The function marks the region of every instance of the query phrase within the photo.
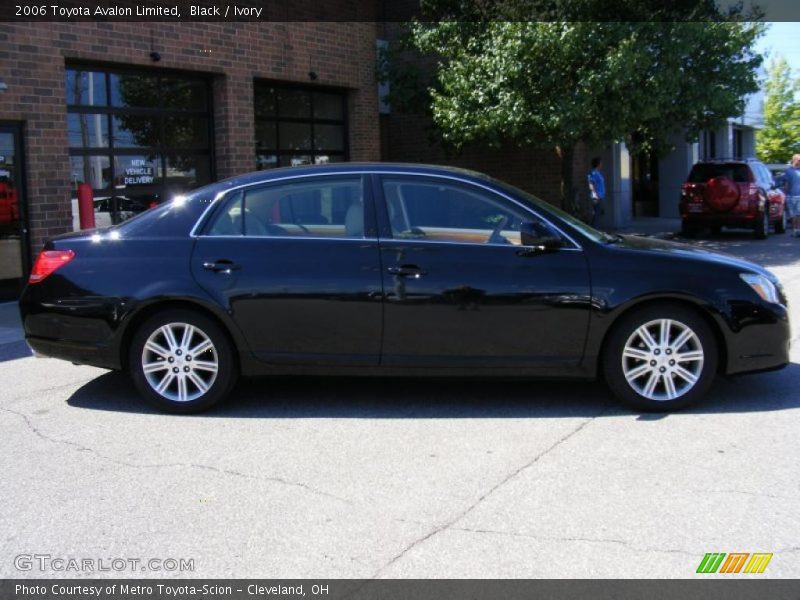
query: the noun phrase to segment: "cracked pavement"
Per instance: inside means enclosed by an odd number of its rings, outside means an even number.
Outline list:
[[[798,475],[800,428],[800,349],[793,348],[792,364],[783,371],[717,381],[705,404],[674,415],[635,415],[617,406],[601,384],[484,381],[285,379],[244,381],[229,402],[204,416],[160,415],[141,402],[124,375],[16,353],[0,364],[0,577],[76,576],[72,573],[16,571],[13,560],[18,553],[85,558],[194,558],[196,571],[180,573],[136,572],[86,573],[82,576],[352,578],[455,577],[692,577],[705,552],[774,552],[765,577],[800,577],[800,479]],[[730,233],[694,243],[763,262],[782,278],[791,302],[796,340],[800,316],[800,241],[779,235],[758,243],[745,234]]]

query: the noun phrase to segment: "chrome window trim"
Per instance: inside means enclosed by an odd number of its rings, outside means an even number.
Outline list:
[[[583,251],[583,247],[571,236],[527,205],[520,202],[509,195],[483,184],[452,175],[446,175],[435,173],[423,173],[407,171],[369,170],[367,171],[340,171],[292,175],[271,179],[267,181],[244,183],[219,192],[198,219],[190,232],[190,237],[202,237],[196,232],[199,225],[204,222],[208,212],[227,195],[238,190],[261,186],[288,180],[319,177],[355,175],[361,177],[368,175],[393,175],[403,177],[426,177],[450,180],[469,186],[474,186],[506,199],[525,211],[534,214],[572,244],[573,248],[565,247],[558,250],[577,251]],[[476,244],[468,242],[456,242],[425,240],[399,240],[395,238],[387,238],[393,241],[449,244],[475,246],[484,245],[506,247],[513,245],[504,244]],[[296,236],[296,239],[364,240],[369,238],[318,238],[311,236]],[[294,236],[257,236],[261,239],[295,239]],[[223,237],[256,237],[254,236],[231,236],[201,235],[208,238]]]

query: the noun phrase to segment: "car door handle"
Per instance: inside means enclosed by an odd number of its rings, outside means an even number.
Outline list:
[[[417,279],[427,274],[427,273],[415,265],[402,265],[400,266],[388,267],[387,272],[395,276]]]
[[[214,262],[204,262],[203,267],[207,270],[215,272],[229,274],[240,269],[240,266],[227,259],[222,259]]]

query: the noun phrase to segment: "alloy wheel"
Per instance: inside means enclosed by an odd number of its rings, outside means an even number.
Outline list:
[[[162,325],[147,338],[142,351],[142,368],[146,381],[157,394],[171,401],[178,402],[187,402],[195,400],[206,394],[216,380],[219,369],[219,358],[214,344],[209,336],[199,328],[188,323],[175,322]]]
[[[668,401],[676,399],[690,391],[701,377],[705,357],[703,347],[697,334],[685,324],[677,320],[664,318],[647,322],[636,329],[627,339],[622,352],[622,372],[629,386],[642,397],[656,401]]]

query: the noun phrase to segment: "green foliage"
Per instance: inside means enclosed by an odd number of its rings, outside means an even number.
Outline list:
[[[777,56],[771,62],[768,68],[768,76],[765,86],[764,117],[764,126],[757,134],[757,155],[763,161],[769,163],[787,163],[792,155],[800,152],[800,93],[800,78],[793,79],[790,67],[784,57]]]
[[[497,145],[504,141],[567,148],[579,141],[594,143],[625,141],[635,151],[666,151],[666,141],[676,126],[685,127],[690,138],[695,138],[702,129],[718,127],[744,109],[744,95],[757,91],[756,70],[762,59],[750,49],[763,28],[760,24],[744,23],[717,15],[715,20],[687,22],[631,22],[471,20],[413,24],[412,43],[422,53],[438,56],[435,84],[430,89],[432,115],[445,140],[456,146],[475,141]],[[507,10],[525,7],[527,2],[503,2]]]

